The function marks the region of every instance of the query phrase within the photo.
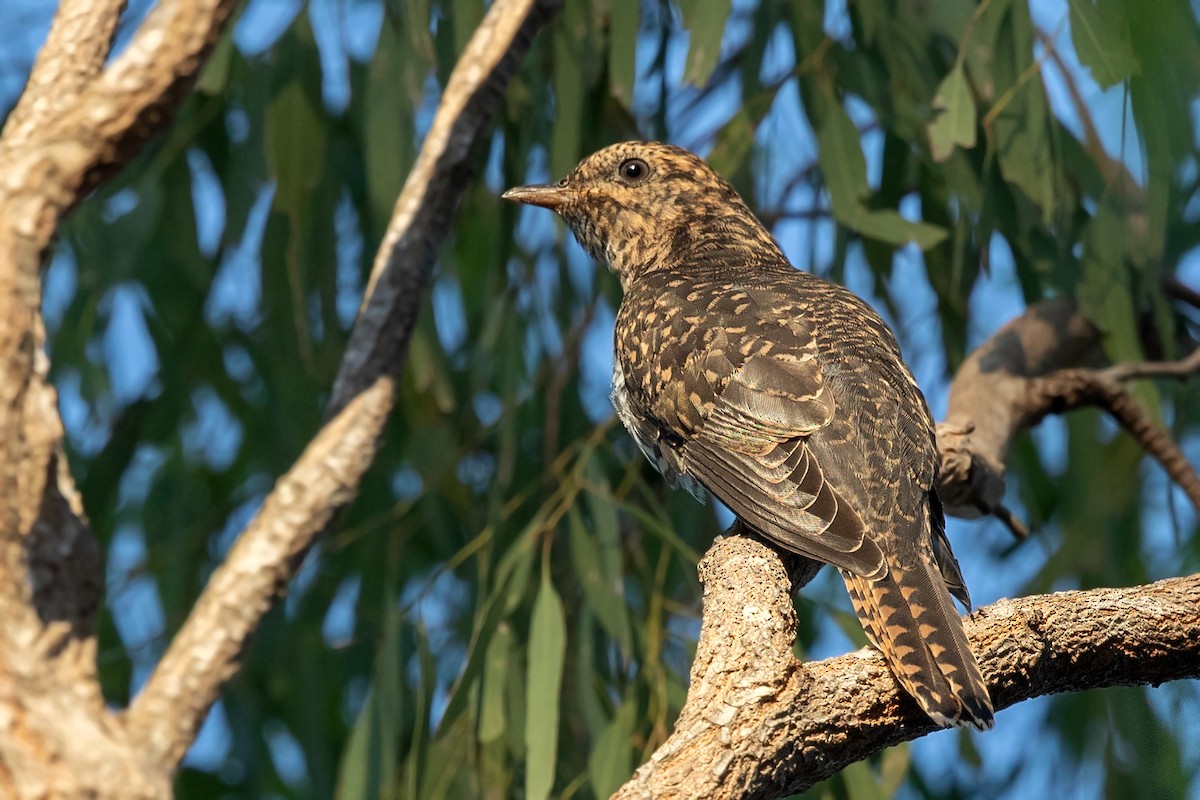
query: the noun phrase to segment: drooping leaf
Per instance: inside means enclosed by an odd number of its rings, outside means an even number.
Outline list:
[[[944,161],[948,159],[956,146],[969,149],[976,145],[976,110],[974,101],[962,64],[958,63],[941,83],[933,102],[935,117],[928,125],[931,152],[935,161]]]
[[[573,509],[568,516],[568,528],[572,563],[588,604],[606,631],[617,641],[623,652],[628,653],[631,642],[628,618],[623,598],[618,594],[620,573],[609,574],[596,542],[588,532],[578,511]]]
[[[1103,10],[1091,0],[1069,0],[1069,10],[1072,39],[1081,62],[1091,69],[1092,75],[1103,89],[1122,81],[1139,72],[1139,64],[1132,50],[1121,4],[1109,3]]]
[[[336,794],[337,800],[373,800],[392,794],[395,786],[402,686],[405,679],[401,667],[398,611],[389,613],[375,664],[371,688],[341,759]]]
[[[556,772],[560,701],[559,693],[563,670],[566,644],[565,618],[561,601],[548,575],[544,573],[532,613],[530,638],[525,731],[526,753],[526,796],[532,800],[543,800],[548,797],[553,787]]]
[[[732,7],[732,0],[715,0],[711,3],[704,0],[681,0],[680,9],[685,26],[691,34],[684,76],[684,81],[702,87],[706,85],[719,60],[724,29]]]
[[[947,232],[938,226],[907,220],[894,210],[869,210],[864,203],[869,191],[866,167],[858,130],[841,104],[831,99],[822,104],[824,116],[817,130],[820,162],[835,219],[863,235],[888,244],[899,245],[914,242],[924,250],[935,246],[946,238]]]
[[[992,124],[995,150],[1003,177],[1018,188],[1040,210],[1043,221],[1051,220],[1057,207],[1054,186],[1055,166],[1050,143],[1050,112],[1040,76],[1030,71],[1033,63],[1034,31],[1027,4],[1013,3],[994,35],[995,65],[992,74],[998,95],[988,114],[994,117]]]
[[[637,704],[627,700],[619,708],[609,724],[598,738],[588,760],[589,780],[597,798],[606,798],[612,795],[629,777],[633,769],[633,754],[632,739],[637,719]]]
[[[636,51],[640,21],[640,3],[623,2],[622,0],[610,0],[609,43],[609,80],[610,92],[627,109],[631,109],[636,73]]]
[[[868,192],[865,158],[861,147],[859,131],[840,103],[831,98],[829,102],[823,103],[824,115],[817,129],[819,160],[835,217],[844,222],[851,220],[857,215]]]
[[[510,627],[503,622],[497,629],[487,646],[483,667],[480,716],[479,721],[479,740],[484,743],[490,743],[502,736],[506,728],[508,711],[505,707],[505,691],[508,679],[508,671],[511,667],[509,655],[514,645],[514,637]]]

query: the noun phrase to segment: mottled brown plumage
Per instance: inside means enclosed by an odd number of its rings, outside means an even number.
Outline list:
[[[589,253],[617,273],[625,294],[616,322],[613,400],[621,419],[644,452],[673,485],[682,485],[700,498],[711,491],[751,526],[787,549],[838,567],[869,638],[882,652],[898,680],[938,724],[991,727],[992,705],[949,592],[970,606],[959,568],[945,536],[942,511],[934,490],[938,460],[931,415],[889,329],[871,308],[845,289],[794,269],[736,192],[698,157],[661,143],[633,142],[607,147],[586,159],[558,184],[511,189],[504,197],[557,210]]]

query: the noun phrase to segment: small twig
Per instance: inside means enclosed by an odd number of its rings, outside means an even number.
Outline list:
[[[1152,418],[1136,401],[1122,383],[1130,380],[1157,377],[1185,378],[1200,371],[1200,348],[1177,362],[1149,362],[1120,364],[1102,369],[1065,369],[1030,381],[1027,388],[1027,406],[1023,423],[1031,427],[1050,414],[1060,414],[1083,407],[1094,406],[1104,409],[1133,437],[1146,452],[1160,463],[1171,479],[1181,487],[1195,508],[1200,512],[1200,477],[1166,429]]]
[[[983,514],[993,516],[1006,526],[1011,534],[1018,540],[1024,540],[1028,538],[1031,532],[1028,526],[1001,502],[989,507],[980,504],[979,509]]]
[[[1200,371],[1200,347],[1184,358],[1171,362],[1134,362],[1115,365],[1104,370],[1103,373],[1106,378],[1119,382],[1150,378],[1174,378],[1182,380]]]
[[[1192,288],[1172,277],[1165,280],[1163,285],[1164,291],[1168,296],[1172,298],[1196,308],[1200,308],[1200,292]]]
[[[1040,74],[1043,65],[1047,57],[1054,52],[1053,38],[1046,45],[1042,55],[1032,61],[1028,67],[1020,74],[1015,82],[1004,91],[985,115],[980,123],[986,130],[991,131],[994,122],[1022,89],[1036,76]],[[1066,24],[1067,16],[1065,15],[1055,32],[1055,36]]]

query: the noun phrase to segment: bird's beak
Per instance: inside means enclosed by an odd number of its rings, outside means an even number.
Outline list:
[[[503,199],[537,206],[553,210],[557,210],[568,202],[572,194],[569,189],[555,184],[542,184],[511,188],[502,195]]]

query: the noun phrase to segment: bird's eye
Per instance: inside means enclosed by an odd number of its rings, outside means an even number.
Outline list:
[[[644,181],[649,174],[649,167],[642,159],[632,158],[624,161],[619,166],[618,173],[621,180],[625,183],[631,185],[636,185]]]
[[[568,178],[564,177],[557,182],[557,186],[560,188],[566,188],[568,183]]]

